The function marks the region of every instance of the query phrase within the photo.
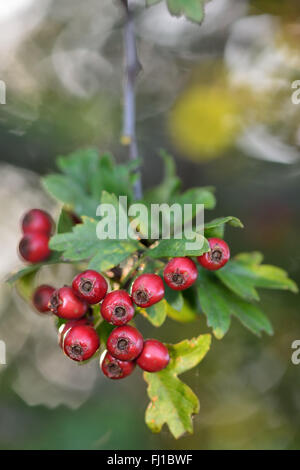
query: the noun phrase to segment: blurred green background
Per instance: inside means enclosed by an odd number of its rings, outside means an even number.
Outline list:
[[[281,266],[300,284],[300,254],[299,247],[300,105],[291,103],[292,82],[300,78],[300,6],[298,0],[213,0],[207,4],[206,19],[201,27],[169,16],[164,3],[145,11],[142,0],[137,2],[136,23],[139,53],[143,68],[138,85],[138,140],[143,162],[143,185],[147,188],[161,180],[162,169],[157,150],[163,146],[174,154],[184,186],[215,185],[217,190],[218,204],[214,216],[233,215],[241,218],[246,227],[244,231],[229,229],[226,238],[234,252],[259,250],[264,252],[266,262]],[[233,319],[231,330],[222,341],[214,340],[211,350],[199,367],[183,377],[201,399],[201,413],[194,419],[195,433],[175,441],[166,429],[159,435],[152,435],[143,422],[147,402],[146,387],[139,373],[121,383],[110,383],[99,373],[97,359],[84,367],[75,365],[58,351],[55,329],[51,318],[40,318],[3,283],[1,287],[0,338],[7,343],[7,366],[0,365],[0,449],[300,449],[300,367],[291,363],[291,342],[300,338],[299,297],[281,292],[263,293],[262,307],[272,321],[275,332],[273,337],[256,338]],[[0,106],[0,189],[1,251],[0,272],[2,277],[19,266],[16,249],[20,235],[19,220],[25,209],[42,206],[57,215],[57,207],[41,190],[37,176],[55,169],[55,157],[88,145],[112,151],[118,161],[126,160],[126,152],[120,145],[122,113],[122,13],[118,0],[11,0],[0,4],[0,77],[7,85],[7,103]],[[158,332],[141,318],[138,323],[145,335],[163,340],[176,341],[207,330],[204,317],[199,316],[198,324],[179,325],[169,319]],[[73,278],[69,267],[41,273],[40,278],[58,285]]]

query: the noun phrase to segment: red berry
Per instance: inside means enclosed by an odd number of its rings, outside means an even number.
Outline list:
[[[93,324],[85,317],[78,320],[71,320],[61,325],[58,331],[58,342],[61,348],[63,348],[63,343],[65,335],[69,330],[75,326],[84,325],[88,325],[92,326]]]
[[[22,229],[24,234],[31,233],[43,233],[48,236],[50,236],[53,229],[54,224],[51,216],[46,212],[42,210],[38,209],[32,209],[24,215],[22,222]]]
[[[107,351],[101,363],[101,368],[105,376],[111,379],[115,380],[122,379],[130,375],[134,371],[136,364],[132,361],[123,361],[115,358]]]
[[[75,320],[83,317],[87,313],[88,307],[87,303],[78,298],[73,291],[71,287],[65,286],[55,291],[52,295],[49,302],[49,309],[56,315],[61,318],[67,319],[71,319]]]
[[[183,290],[189,288],[196,281],[198,274],[197,268],[195,263],[189,258],[185,257],[176,257],[169,261],[164,270],[164,279],[167,285],[171,288],[175,290]]]
[[[83,361],[87,360],[93,356],[100,347],[100,343],[99,338],[96,331],[92,326],[88,325],[77,325],[70,328],[65,334],[63,340],[63,349],[66,354],[70,358],[75,361]]]
[[[19,252],[22,258],[26,261],[33,264],[41,262],[46,260],[50,257],[51,253],[49,246],[49,240],[48,236],[42,233],[35,232],[37,233],[29,233],[23,236],[20,242],[19,247]]]
[[[108,287],[107,283],[105,279],[101,274],[96,271],[91,270],[87,270],[77,275],[73,280],[72,287],[77,296],[90,304],[96,304],[100,302],[105,296],[107,292]]]
[[[126,325],[115,328],[110,335],[107,342],[107,348],[110,354],[116,358],[121,360],[128,361],[133,360],[137,358],[141,352],[143,348],[143,338],[140,332],[135,328],[131,326]]]
[[[169,363],[170,359],[169,352],[166,346],[162,343],[154,339],[149,339],[144,342],[143,350],[137,360],[137,364],[138,364],[140,368],[148,372],[157,372],[165,368]]]
[[[127,292],[123,290],[117,290],[107,294],[101,306],[101,314],[104,319],[108,322],[113,324],[119,326],[123,325],[127,323],[133,318],[135,309],[131,298]]]
[[[209,270],[217,270],[223,267],[227,263],[230,258],[230,251],[229,247],[225,241],[221,239],[217,238],[210,238],[208,240],[210,247],[210,251],[196,258],[201,266]]]
[[[165,291],[163,281],[158,275],[154,274],[143,274],[134,281],[132,288],[132,297],[134,302],[138,305],[145,308],[149,307],[156,303],[160,301],[164,296]]]
[[[55,288],[51,286],[47,285],[40,285],[35,291],[33,295],[33,299],[32,300],[35,308],[41,313],[49,312],[49,306],[48,306],[51,296],[55,290]]]

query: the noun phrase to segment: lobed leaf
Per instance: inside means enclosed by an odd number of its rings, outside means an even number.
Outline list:
[[[128,240],[108,239],[102,240],[97,237],[97,221],[83,216],[83,224],[75,225],[71,233],[60,234],[56,235],[51,239],[50,244],[51,249],[62,252],[65,259],[72,261],[78,261],[90,259],[89,268],[100,271],[104,271],[112,268],[124,260],[139,248],[139,243],[134,240]]]
[[[168,8],[171,14],[175,16],[180,16],[184,15],[188,19],[194,22],[201,23],[204,17],[204,10],[205,0],[166,0]],[[160,2],[162,0],[146,0],[146,5],[150,6]]]
[[[166,308],[166,300],[164,299],[150,307],[143,309],[144,308],[139,309],[140,313],[146,318],[156,327],[160,327],[164,322],[166,318],[167,313]]]
[[[238,297],[224,286],[214,274],[201,270],[198,277],[197,286],[200,305],[207,318],[208,326],[212,327],[216,338],[221,339],[227,332],[229,328],[231,320],[232,314],[237,318],[256,335],[260,336],[263,331],[271,335],[273,332],[271,324],[263,312],[256,306]]]
[[[273,266],[260,264],[262,260],[262,256],[255,252],[252,256],[243,254],[228,262],[225,267],[215,273],[218,278],[232,291],[244,299],[249,300],[260,300],[255,287],[262,288],[289,290],[297,294],[298,290],[297,285],[290,279],[285,271],[280,268]]]
[[[234,227],[242,228],[244,227],[242,223],[238,218],[231,216],[226,216],[228,217],[223,217],[217,218],[205,224],[204,229],[205,236],[208,238],[215,237],[220,238],[224,238],[225,227],[227,223],[228,224]]]
[[[175,438],[179,438],[186,432],[193,433],[192,416],[199,412],[199,402],[197,397],[191,389],[177,377],[178,375],[198,365],[208,352],[211,342],[211,337],[209,334],[200,336],[191,340],[185,340],[175,345],[168,345],[171,360],[169,366],[163,371],[156,373],[144,373],[144,378],[148,385],[147,393],[151,401],[146,411],[146,423],[153,432],[160,432],[164,424],[167,424],[171,432]]]
[[[207,240],[203,236],[203,246],[199,249],[191,249],[187,248],[187,243],[191,243],[191,241],[184,238],[179,240],[173,239],[165,239],[160,241],[157,246],[148,251],[148,255],[153,258],[170,257],[198,256],[202,255],[204,253],[209,251],[209,245]]]

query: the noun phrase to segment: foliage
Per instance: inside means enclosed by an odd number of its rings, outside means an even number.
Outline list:
[[[189,20],[197,23],[201,23],[204,18],[204,8],[205,0],[166,0],[167,6],[170,12],[174,16],[180,16],[184,15]],[[146,5],[150,6],[160,2],[162,0],[146,0]]]
[[[209,250],[207,238],[213,236],[224,237],[226,226],[242,228],[242,221],[232,216],[215,218],[205,224],[202,248],[195,251],[186,249],[186,240],[167,239],[149,240],[121,238],[116,223],[116,239],[98,239],[97,226],[104,216],[97,211],[98,204],[111,204],[116,210],[117,215],[130,224],[132,220],[118,200],[118,196],[127,196],[130,202],[134,202],[133,187],[137,162],[124,165],[116,165],[111,155],[105,154],[101,156],[93,149],[86,149],[58,159],[58,167],[62,173],[46,176],[43,181],[44,187],[62,206],[56,233],[51,240],[52,258],[45,263],[29,266],[10,277],[9,282],[15,283],[23,296],[30,300],[36,274],[41,267],[63,262],[99,270],[116,285],[126,289],[136,276],[143,272],[155,272],[161,275],[163,268],[169,257],[188,256],[195,257]],[[164,299],[152,307],[145,309],[138,308],[137,312],[158,328],[168,319],[181,322],[195,322],[196,330],[198,315],[205,315],[215,337],[221,339],[228,331],[233,316],[258,337],[263,333],[272,334],[272,324],[258,306],[260,288],[273,289],[283,289],[297,292],[297,287],[284,271],[276,267],[262,264],[262,255],[256,252],[237,255],[220,271],[206,272],[199,264],[199,275],[195,285],[183,292],[172,291],[167,286]],[[191,416],[199,411],[198,399],[189,387],[178,378],[180,374],[196,366],[208,352],[211,342],[211,334],[201,334],[192,340],[184,340],[175,345],[168,345],[171,361],[167,369],[155,374],[144,373],[148,388],[148,393],[151,401],[146,413],[146,422],[152,431],[158,432],[166,422],[174,436],[178,438],[185,432],[192,432]],[[215,209],[216,201],[213,188],[193,188],[182,193],[180,189],[180,181],[176,174],[174,160],[165,152],[160,152],[165,164],[165,176],[161,184],[146,193],[143,202],[149,207],[151,203],[177,203],[182,206],[187,203],[203,203],[206,211]],[[94,323],[104,345],[113,327],[100,319],[98,305],[94,310]],[[72,211],[83,221],[74,226],[70,215]],[[118,268],[121,273],[120,278],[112,278],[113,268]],[[197,214],[193,211],[192,218]]]

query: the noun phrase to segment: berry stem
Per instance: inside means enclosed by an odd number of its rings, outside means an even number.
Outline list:
[[[129,150],[129,159],[135,161],[139,155],[136,134],[136,95],[135,90],[136,80],[141,68],[141,66],[138,58],[136,42],[134,19],[133,13],[131,9],[131,0],[121,0],[121,1],[125,8],[126,16],[126,21],[124,29],[124,41],[125,63],[124,100],[124,116],[122,142],[123,144],[128,146]],[[137,200],[142,199],[142,187],[140,170],[138,168],[137,172],[138,176],[134,184],[134,193]]]
[[[147,256],[146,254],[142,254],[136,261],[133,265],[130,270],[122,281],[121,283],[121,287],[125,289],[126,288],[128,287],[127,283],[128,284],[134,276],[136,272],[142,263],[145,262]]]

